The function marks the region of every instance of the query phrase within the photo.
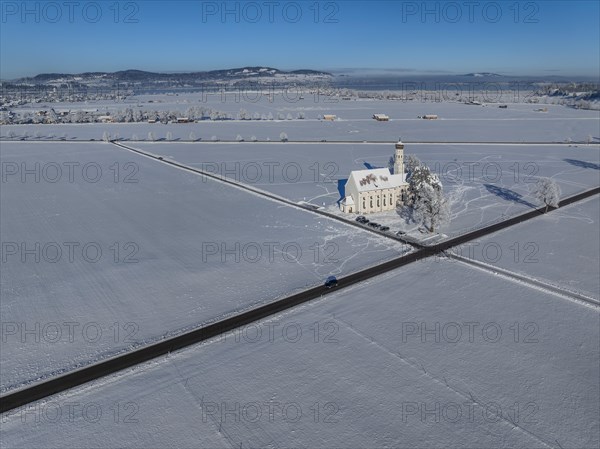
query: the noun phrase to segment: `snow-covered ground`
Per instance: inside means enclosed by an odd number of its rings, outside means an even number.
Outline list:
[[[537,218],[490,235],[483,239],[471,242],[455,249],[455,253],[469,259],[529,276],[551,284],[566,287],[569,291],[579,292],[600,299],[600,199],[596,196],[587,200],[574,204]]]
[[[292,114],[293,120],[228,121],[181,124],[2,125],[0,137],[29,135],[30,140],[55,140],[64,135],[69,142],[1,142],[0,235],[1,392],[207,323],[321,283],[328,275],[344,275],[408,252],[406,246],[330,219],[173,167],[107,143],[78,141],[102,138],[103,132],[140,140],[126,144],[200,169],[221,174],[296,202],[307,201],[338,215],[341,188],[351,170],[386,166],[396,140],[441,143],[406,145],[405,154],[415,154],[439,175],[451,202],[452,221],[440,231],[453,236],[539,205],[528,192],[532,182],[543,175],[558,181],[564,197],[600,185],[599,113],[551,105],[507,102],[508,108],[419,101],[338,100],[305,93],[302,101],[250,101],[193,94],[140,96],[121,102],[29,105],[22,109],[86,109],[111,112],[127,108],[186,112],[190,106],[217,109],[235,116],[242,107],[251,114]],[[227,335],[2,415],[0,447],[451,447],[584,448],[600,446],[600,316],[597,308],[457,260],[438,257],[418,262]],[[462,248],[463,256],[598,298],[600,200],[593,198],[505,230]],[[369,217],[393,229],[419,233],[394,212]],[[448,142],[548,142],[541,145],[444,144]],[[147,142],[149,132],[162,139],[171,131],[174,142]],[[233,141],[240,134],[245,143],[210,143],[211,136]],[[594,144],[553,145],[549,142],[584,141],[591,135]],[[372,113],[385,113],[393,119],[385,124],[371,119]],[[281,131],[290,139],[315,143],[279,143]],[[323,114],[337,114],[335,123],[317,120]],[[439,120],[416,119],[422,114],[439,114]],[[192,131],[202,143],[186,143]],[[373,140],[391,144],[352,143]],[[272,142],[249,143],[251,137]]]
[[[1,386],[3,390],[83,364],[135,345],[175,333],[321,283],[330,275],[343,275],[394,257],[410,250],[403,245],[359,229],[140,156],[106,143],[3,143],[1,152],[3,176],[0,200],[0,222],[2,249],[0,312],[2,316]]]
[[[228,335],[79,388],[3,416],[1,447],[304,447],[448,447],[590,448],[599,446],[599,318],[598,311],[458,263],[427,260],[406,267]]]
[[[203,140],[210,140],[214,135],[222,140],[235,140],[238,135],[249,141],[253,135],[259,140],[279,141],[281,132],[285,132],[290,140],[355,140],[393,140],[401,136],[407,141],[460,142],[507,142],[564,142],[569,139],[584,143],[590,136],[598,138],[600,115],[599,111],[579,110],[564,106],[522,103],[509,103],[507,109],[500,109],[497,104],[478,106],[452,102],[439,102],[368,100],[346,101],[324,97],[305,96],[304,100],[286,101],[279,96],[271,103],[264,94],[257,102],[250,101],[248,96],[241,95],[238,100],[232,95],[223,100],[219,95],[204,98],[198,95],[190,94],[184,96],[158,96],[150,104],[148,97],[133,98],[124,103],[109,102],[65,104],[30,104],[24,109],[32,113],[38,110],[46,110],[53,106],[58,110],[86,110],[111,113],[128,108],[144,111],[172,111],[185,116],[190,107],[210,109],[227,112],[234,120],[242,108],[252,117],[255,113],[267,117],[271,113],[275,119],[281,114],[293,120],[247,120],[206,121],[188,124],[163,124],[133,123],[112,124],[10,125],[2,126],[0,136],[7,137],[11,131],[22,137],[27,131],[31,138],[38,132],[43,139],[54,134],[56,139],[66,134],[68,139],[101,139],[105,130],[113,136],[118,133],[121,138],[131,139],[134,134],[140,139],[148,139],[148,132],[153,132],[156,138],[165,138],[170,131],[175,139],[188,140],[191,132]],[[377,113],[385,113],[392,119],[388,122],[376,122],[371,116]],[[324,114],[335,114],[339,119],[331,123],[320,120]],[[439,120],[424,120],[416,117],[435,113]],[[304,114],[305,120],[296,119],[299,113]],[[547,108],[547,112],[537,112],[541,108]]]
[[[438,174],[450,201],[452,215],[450,223],[440,229],[446,235],[455,235],[528,210],[539,203],[530,194],[530,186],[540,177],[550,177],[558,182],[565,197],[600,185],[600,147],[596,145],[565,146],[543,145],[538,146],[516,145],[426,145],[406,144],[405,155],[414,154]],[[343,187],[351,170],[358,170],[373,167],[387,167],[388,161],[394,150],[394,144],[345,144],[323,143],[310,144],[274,143],[224,143],[220,144],[168,143],[136,143],[130,145],[180,162],[193,167],[222,175],[246,184],[278,194],[294,201],[305,201],[326,207],[329,212],[354,219],[354,216],[341,214],[336,203],[343,197]],[[375,221],[389,226],[394,230],[416,228],[415,224],[407,224],[395,211],[372,215]]]
[[[120,101],[104,100],[70,103],[34,103],[14,108],[14,112],[32,112],[53,108],[58,111],[79,110],[94,111],[112,114],[125,108],[138,109],[145,111],[178,111],[185,114],[190,107],[201,107],[225,112],[235,118],[241,109],[246,110],[251,116],[255,113],[266,114],[272,113],[276,119],[279,113],[286,115],[290,112],[295,120],[298,112],[303,112],[306,119],[319,119],[324,114],[335,114],[340,120],[359,119],[372,120],[372,114],[380,113],[388,115],[392,121],[396,119],[414,119],[425,114],[436,114],[441,119],[523,119],[534,118],[563,119],[598,118],[598,111],[578,109],[558,105],[544,104],[544,99],[540,97],[540,103],[527,103],[531,98],[530,92],[517,92],[501,97],[481,92],[482,100],[489,100],[484,106],[462,104],[459,100],[468,100],[463,95],[453,99],[440,92],[437,97],[432,96],[432,92],[423,92],[412,100],[356,99],[347,100],[333,96],[329,96],[323,91],[314,90],[309,93],[303,88],[291,88],[283,94],[279,92],[272,93],[265,89],[261,91],[239,90],[225,95],[221,93],[180,93],[176,95],[159,94],[155,95],[136,95]],[[547,107],[547,112],[534,111]],[[500,103],[506,105],[506,109],[499,108]],[[383,128],[390,123],[381,123]]]

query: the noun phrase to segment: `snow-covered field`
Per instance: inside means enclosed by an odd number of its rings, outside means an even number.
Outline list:
[[[540,177],[550,177],[558,182],[565,197],[600,185],[600,147],[596,145],[565,146],[543,145],[425,145],[406,144],[405,155],[414,154],[439,175],[450,201],[452,215],[450,223],[441,229],[444,234],[453,235],[523,212],[539,204],[530,194],[530,186]],[[321,143],[309,144],[277,143],[222,143],[218,144],[170,143],[136,143],[128,145],[210,172],[216,173],[296,201],[307,201],[327,208],[330,212],[354,219],[355,217],[341,214],[336,203],[343,198],[343,187],[351,170],[359,170],[372,167],[387,167],[389,158],[394,152],[394,144]],[[407,224],[397,213],[373,214],[375,220],[396,229],[413,229],[415,224]]]
[[[466,258],[526,275],[551,284],[566,287],[569,291],[579,292],[600,299],[600,199],[596,197],[556,210],[551,213],[493,234],[481,240],[471,242],[455,249],[454,252]]]
[[[259,303],[263,303],[321,283],[330,275],[343,275],[403,254],[408,248],[368,232],[225,185],[103,143],[4,143],[1,152],[3,175],[0,202],[2,257],[0,309],[2,316],[1,386],[3,390],[94,360],[134,345],[192,328]]]
[[[34,103],[14,108],[15,112],[32,112],[53,108],[58,111],[79,110],[94,111],[112,114],[126,108],[138,109],[148,111],[178,111],[185,114],[190,107],[218,110],[230,114],[234,119],[241,109],[246,110],[251,116],[255,113],[266,114],[273,113],[276,119],[278,113],[291,114],[295,120],[298,112],[303,112],[306,119],[319,119],[324,114],[336,114],[340,120],[355,119],[363,119],[372,120],[372,114],[381,113],[388,115],[392,121],[396,119],[414,119],[425,114],[436,114],[441,119],[511,119],[542,118],[561,119],[598,118],[598,111],[585,110],[550,104],[544,104],[544,99],[540,97],[540,103],[527,103],[531,98],[530,92],[519,92],[501,97],[481,93],[481,99],[485,105],[471,105],[460,103],[466,97],[449,98],[442,93],[435,97],[429,92],[424,92],[411,100],[356,99],[346,100],[316,90],[309,92],[300,88],[285,93],[275,92],[271,98],[271,92],[263,91],[238,90],[227,94],[215,93],[182,93],[175,95],[160,94],[154,95],[136,95],[120,101],[104,100],[70,103]],[[547,112],[534,111],[547,107]],[[499,108],[500,103],[506,105],[506,109]]]
[[[439,143],[407,143],[404,154],[414,154],[440,176],[451,205],[452,220],[439,231],[451,237],[539,206],[528,189],[539,177],[552,177],[566,196],[600,186],[599,113],[552,105],[506,102],[507,108],[421,101],[340,100],[304,93],[304,100],[249,101],[194,94],[137,96],[122,102],[29,105],[20,110],[87,109],[110,113],[127,108],[185,112],[190,107],[213,108],[235,116],[242,107],[251,114],[291,114],[294,120],[210,121],[187,124],[108,124],[4,125],[0,128],[0,237],[1,393],[69,370],[323,283],[329,275],[342,276],[409,252],[406,246],[370,232],[175,167],[99,140],[106,132],[132,147],[230,178],[295,202],[307,201],[337,215],[343,185],[351,170],[386,166],[396,140]],[[225,447],[588,448],[600,446],[600,309],[460,261],[436,257],[412,264],[221,337],[2,415],[0,447]],[[500,232],[461,248],[465,257],[599,299],[600,200],[595,197]],[[368,218],[418,236],[417,225],[392,212]],[[375,113],[388,114],[392,121],[383,124],[370,118]],[[570,140],[584,142],[591,136],[593,144],[550,144]],[[246,142],[210,142],[212,137],[234,141],[239,134]],[[318,120],[324,114],[337,114],[334,123]],[[279,142],[282,131],[291,139],[311,143]],[[417,119],[422,114],[439,114],[439,120]],[[26,134],[35,141],[11,142]],[[473,142],[520,142],[509,145]],[[161,142],[149,142],[150,131]],[[191,132],[202,141],[189,142]],[[174,141],[163,141],[169,131]]]
[[[590,136],[598,138],[600,115],[599,111],[579,110],[563,106],[509,102],[507,109],[500,109],[497,104],[478,106],[449,102],[367,100],[347,101],[325,97],[309,97],[296,101],[286,101],[279,96],[272,104],[263,95],[258,102],[249,101],[248,97],[240,96],[238,102],[232,95],[223,101],[220,96],[210,96],[203,100],[201,96],[191,94],[187,97],[157,96],[151,104],[148,97],[134,98],[124,103],[109,102],[65,104],[30,104],[26,109],[31,112],[52,107],[62,110],[76,110],[80,109],[110,113],[128,108],[150,111],[175,111],[185,116],[190,107],[211,109],[229,113],[234,120],[242,108],[252,117],[256,112],[261,116],[271,114],[277,119],[278,114],[291,115],[292,120],[245,120],[206,121],[188,124],[169,124],[127,123],[117,124],[3,125],[0,136],[6,138],[12,130],[16,136],[23,136],[27,131],[32,138],[37,131],[42,139],[52,135],[57,139],[66,134],[67,139],[101,139],[104,131],[130,140],[134,134],[140,139],[148,139],[148,132],[153,132],[156,138],[165,138],[170,131],[175,139],[188,140],[191,131],[201,140],[209,140],[214,136],[222,140],[235,140],[238,135],[249,141],[253,135],[259,140],[279,141],[281,132],[285,132],[290,140],[392,141],[400,136],[409,141],[458,142],[532,142],[564,142],[569,139],[584,143]],[[372,119],[374,113],[385,113],[391,118],[391,122],[378,122]],[[339,119],[331,123],[320,120],[324,114],[334,114]],[[424,120],[416,117],[434,113],[439,116],[439,120]],[[305,120],[297,119],[298,113],[304,114]],[[542,108],[547,108],[547,112],[536,112]]]
[[[458,263],[427,260],[356,286],[203,345],[199,345],[3,416],[1,447],[309,447],[447,447],[591,448],[599,445],[599,323],[598,311]]]

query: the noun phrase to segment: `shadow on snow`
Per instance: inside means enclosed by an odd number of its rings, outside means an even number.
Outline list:
[[[488,184],[484,184],[485,188],[491,193],[505,200],[528,206],[534,209],[536,206],[529,202],[522,199],[522,195],[512,190],[503,187],[499,187],[494,185]]]
[[[564,161],[572,165],[582,168],[589,168],[597,170],[600,170],[600,164],[599,164],[583,161],[571,159],[564,159]]]

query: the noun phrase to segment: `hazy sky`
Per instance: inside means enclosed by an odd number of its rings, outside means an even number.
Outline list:
[[[597,76],[600,72],[599,1],[471,1],[441,2],[403,1],[291,1],[224,2],[220,1],[139,1],[133,2],[64,0],[31,2],[1,0],[0,47],[0,77],[5,79],[51,72],[113,71],[127,69],[158,71],[191,71],[259,65],[288,69],[393,68],[425,72],[434,71],[464,73],[476,71],[487,71],[519,75],[574,75]]]

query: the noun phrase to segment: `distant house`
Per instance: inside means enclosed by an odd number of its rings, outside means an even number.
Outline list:
[[[341,211],[347,213],[365,214],[384,211],[394,210],[398,204],[402,203],[408,187],[405,178],[403,158],[404,152],[404,146],[402,142],[398,141],[395,152],[394,174],[391,174],[389,168],[382,168],[352,171],[345,185],[345,197],[340,204]]]
[[[112,116],[108,115],[103,115],[98,117],[98,121],[99,121],[102,123],[112,123],[114,122],[114,118]]]
[[[157,120],[155,119],[148,119],[148,123],[157,123]]]
[[[329,121],[333,121],[337,119],[337,117],[336,115],[328,114],[324,114],[323,117],[323,119]]]
[[[190,119],[187,117],[178,117],[176,121],[178,123],[190,123]]]
[[[430,120],[434,120],[438,119],[438,115],[432,114],[425,114],[427,115],[423,115],[423,119]]]
[[[375,119],[377,121],[389,121],[389,117],[387,115],[383,114],[373,114],[373,119]]]

